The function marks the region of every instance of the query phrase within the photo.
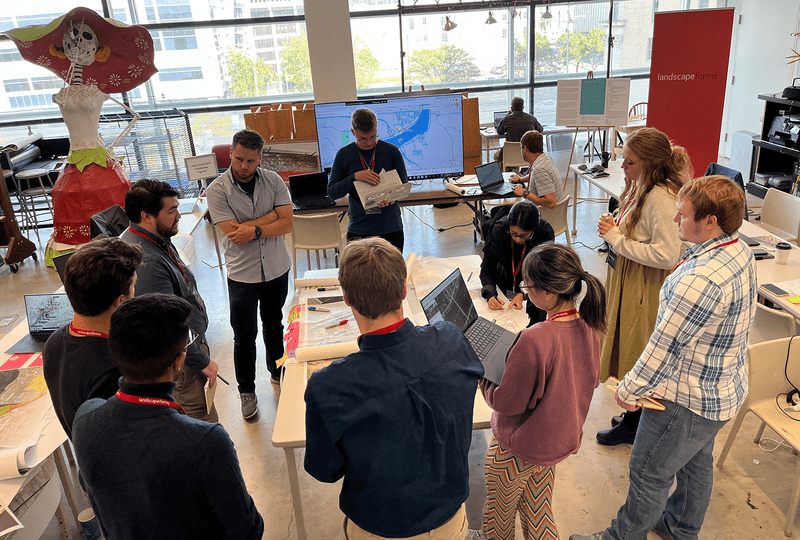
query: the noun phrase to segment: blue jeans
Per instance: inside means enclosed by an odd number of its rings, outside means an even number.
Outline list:
[[[712,492],[713,476],[713,448],[715,435],[728,421],[715,421],[704,418],[684,407],[665,401],[666,411],[643,410],[629,462],[629,491],[626,500],[608,529],[603,532],[606,540],[644,540],[663,514],[666,525],[675,539],[696,539],[702,525]],[[671,496],[669,491],[677,477],[677,485]]]

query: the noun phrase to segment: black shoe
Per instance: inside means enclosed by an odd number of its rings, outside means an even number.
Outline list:
[[[602,445],[612,446],[625,443],[632,444],[635,439],[636,431],[630,431],[621,421],[620,424],[608,430],[602,430],[597,433],[596,438],[597,442]]]
[[[612,428],[615,427],[623,421],[623,417],[625,413],[622,414],[613,416],[611,420],[611,424]]]

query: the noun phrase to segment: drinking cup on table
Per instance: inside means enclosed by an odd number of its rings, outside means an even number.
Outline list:
[[[609,212],[605,212],[601,214],[601,219],[603,219],[605,221],[609,221],[613,222],[613,214]]]
[[[776,262],[778,264],[787,264],[789,254],[792,247],[789,243],[785,242],[779,242],[775,244]]]

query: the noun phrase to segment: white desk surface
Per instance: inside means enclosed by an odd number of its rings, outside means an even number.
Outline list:
[[[57,450],[60,445],[67,441],[67,436],[52,410],[53,420],[46,424],[37,444],[37,464]],[[0,341],[0,361],[5,362],[11,355],[4,353],[28,332],[26,319],[18,319],[16,326],[5,336]],[[27,477],[8,479],[0,481],[0,503],[7,507],[10,502],[22,486]],[[50,400],[49,393],[46,399]]]
[[[422,297],[457,266],[461,269],[478,314],[489,319],[495,319],[498,324],[516,332],[526,327],[528,318],[524,310],[500,311],[492,311],[480,296],[479,266],[481,261],[480,256],[476,255],[443,259],[432,257],[416,257],[412,254],[408,262],[415,287],[409,290],[408,296],[410,313],[404,314],[411,319],[419,321],[421,310],[417,298]],[[305,446],[305,408],[304,395],[308,370],[318,369],[319,365],[315,362],[308,366],[303,363],[287,362],[273,431],[272,442],[275,447],[296,448]],[[473,414],[473,430],[490,428],[491,411],[477,388]]]
[[[583,175],[586,171],[578,168],[579,164],[571,164],[568,171],[574,175],[572,207],[573,209],[573,223],[571,234],[576,236],[577,232],[576,224],[577,220],[578,189],[581,178],[596,186],[612,197],[619,199],[624,190],[625,184],[624,173],[621,168],[622,161],[610,161],[606,172],[610,174],[607,177],[593,178],[588,175]],[[587,170],[594,164],[587,163]],[[598,219],[600,213],[604,210],[598,213]]]
[[[789,254],[787,264],[777,264],[774,259],[764,259],[756,262],[757,280],[759,284],[772,283],[778,283],[800,279],[800,248],[793,246]],[[759,287],[758,294],[772,301],[777,306],[793,315],[796,319],[800,320],[800,305],[793,304],[784,298],[778,297],[774,294],[764,289]],[[763,236],[774,236],[773,234],[753,223],[744,221],[739,231],[743,234],[752,238]],[[796,294],[800,294],[800,288],[796,287],[791,291]]]

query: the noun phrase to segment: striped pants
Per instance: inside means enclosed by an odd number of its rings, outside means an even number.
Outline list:
[[[515,540],[515,515],[519,512],[524,539],[551,540],[558,540],[558,535],[551,507],[551,503],[555,477],[555,466],[539,466],[525,462],[501,448],[497,441],[493,437],[488,450],[485,462],[485,474],[487,494],[482,521],[482,532],[487,540]]]

